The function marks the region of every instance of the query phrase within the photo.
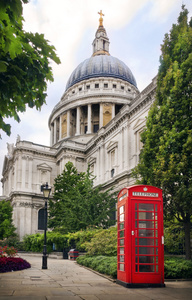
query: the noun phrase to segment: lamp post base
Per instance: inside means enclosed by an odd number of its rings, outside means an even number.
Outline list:
[[[47,269],[47,255],[43,255],[42,258],[42,269]]]

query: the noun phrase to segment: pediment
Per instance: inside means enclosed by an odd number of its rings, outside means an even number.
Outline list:
[[[94,163],[96,163],[96,157],[90,157],[88,160],[88,164],[90,165]]]
[[[40,170],[45,170],[43,171],[47,170],[45,171],[51,171],[52,169],[48,164],[44,163],[37,165],[37,169]]]
[[[146,119],[144,118],[139,118],[136,122],[133,128],[133,130],[135,130],[136,131],[145,126]]]
[[[118,142],[114,141],[110,141],[107,147],[107,150],[108,152],[114,149],[115,148],[117,148],[118,144]]]

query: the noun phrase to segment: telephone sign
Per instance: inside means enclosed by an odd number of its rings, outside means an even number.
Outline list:
[[[118,196],[117,212],[118,222],[118,237],[117,282],[127,287],[152,286],[164,287],[164,247],[163,224],[163,205],[162,190],[153,186],[141,185],[136,186],[128,187],[121,190]]]

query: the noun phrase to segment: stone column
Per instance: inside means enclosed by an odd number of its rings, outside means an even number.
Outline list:
[[[16,157],[14,164],[14,191],[18,190],[17,189],[17,164],[18,158]]]
[[[55,118],[54,123],[54,145],[56,142],[56,137],[57,123]]]
[[[68,110],[67,113],[67,137],[70,137],[70,110]]]
[[[97,150],[97,169],[96,173],[97,171],[96,178],[98,184],[100,181],[100,146]]]
[[[99,122],[99,130],[102,126],[103,128],[103,105],[104,104],[100,103],[100,109]]]
[[[31,157],[29,157],[29,172],[28,185],[28,189],[32,191],[32,166],[33,158]]]
[[[92,132],[91,127],[91,118],[92,120],[91,110],[92,106],[91,108],[91,104],[88,104],[88,113],[87,117],[88,127],[87,134],[91,133]]]
[[[80,107],[77,107],[76,112],[76,134],[74,135],[80,135]]]
[[[119,132],[119,147],[117,148],[118,152],[118,173],[121,172],[122,168],[122,157],[123,153],[122,148],[122,128]]]
[[[100,149],[100,181],[102,182],[104,181],[105,165],[105,156],[104,149],[104,145],[102,145]]]
[[[60,114],[59,121],[59,140],[61,140],[62,136],[62,117]]]
[[[21,185],[23,190],[25,190],[25,185],[26,171],[26,158],[24,155],[22,158],[22,176]]]
[[[129,130],[128,125],[126,125],[124,132],[124,142],[125,148],[124,155],[125,165],[125,169],[128,170],[129,168],[129,141],[128,137],[129,133],[128,128]]]
[[[52,125],[51,124],[50,133],[50,145],[52,146],[54,142],[53,137],[54,126]]]

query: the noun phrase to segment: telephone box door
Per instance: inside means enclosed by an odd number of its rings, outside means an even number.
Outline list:
[[[163,259],[162,253],[163,249],[162,245],[163,243],[163,227],[161,215],[162,215],[162,207],[161,203],[156,201],[156,203],[150,201],[132,200],[132,229],[131,233],[132,241],[132,282],[137,283],[150,283],[154,284],[163,281],[163,275],[162,264],[161,260]]]

